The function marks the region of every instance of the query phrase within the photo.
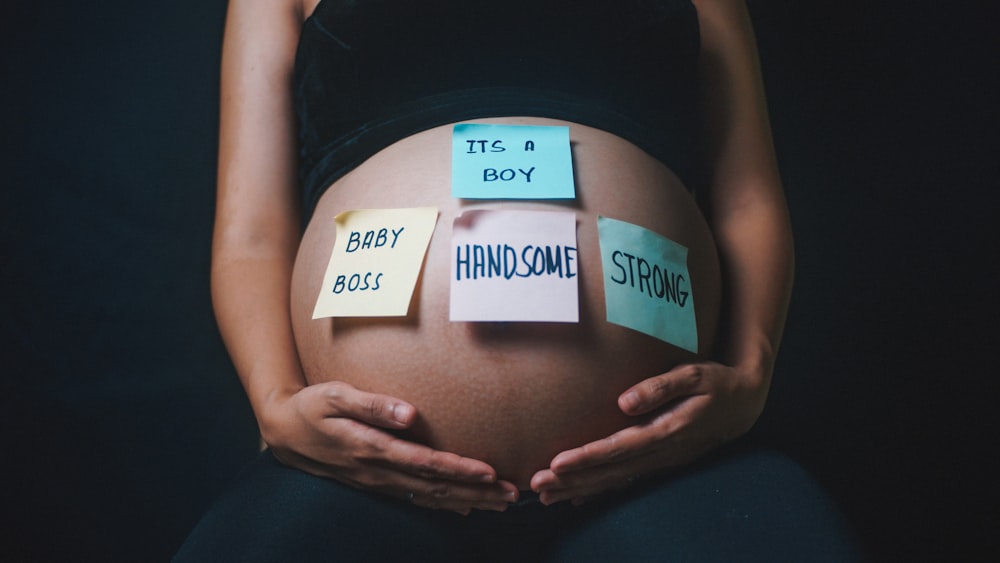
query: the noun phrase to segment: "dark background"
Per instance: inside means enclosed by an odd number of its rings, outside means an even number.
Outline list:
[[[219,51],[225,7],[222,1],[139,2],[116,1],[5,3],[0,10],[0,285],[0,383],[0,561],[166,561],[206,506],[256,449],[255,423],[214,327],[208,292],[209,244],[213,204]],[[786,451],[814,473],[842,506],[875,559],[888,561],[963,561],[1000,558],[1000,465],[992,460],[997,428],[997,267],[998,91],[995,33],[984,2],[751,1],[771,105],[776,143],[797,235],[797,285],[769,408],[754,431],[757,439]]]

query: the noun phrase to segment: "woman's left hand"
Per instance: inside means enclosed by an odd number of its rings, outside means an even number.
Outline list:
[[[644,380],[624,392],[618,399],[619,408],[627,415],[643,418],[639,422],[600,440],[558,454],[547,468],[536,473],[531,480],[531,489],[539,493],[544,505],[571,499],[576,505],[608,491],[624,488],[639,480],[685,464],[748,431],[762,412],[768,389],[769,374],[764,369],[742,369],[713,362],[681,365],[669,372]]]

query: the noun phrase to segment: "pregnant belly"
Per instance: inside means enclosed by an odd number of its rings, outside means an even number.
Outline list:
[[[292,289],[292,318],[298,349],[309,382],[344,381],[367,391],[389,394],[416,405],[419,421],[405,435],[424,444],[488,462],[506,479],[525,489],[533,472],[547,466],[557,452],[603,437],[632,423],[617,409],[617,396],[631,385],[698,356],[643,333],[606,321],[604,286],[597,223],[600,214],[647,228],[687,247],[691,292],[694,297],[700,356],[705,354],[713,341],[719,309],[719,268],[713,240],[704,219],[688,192],[668,169],[635,146],[606,132],[575,124],[535,118],[488,119],[490,123],[570,125],[577,199],[565,202],[471,202],[450,196],[450,125],[410,136],[381,151],[335,184],[323,195],[305,232],[296,261]],[[558,209],[576,214],[580,319],[578,323],[449,322],[449,266],[451,229],[455,216],[472,209]],[[337,234],[332,217],[345,210],[436,206],[440,213],[407,317],[310,319]]]

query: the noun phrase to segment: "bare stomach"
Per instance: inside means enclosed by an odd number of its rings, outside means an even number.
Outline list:
[[[645,227],[686,246],[702,356],[707,352],[715,333],[719,304],[719,268],[714,243],[702,214],[681,182],[663,165],[633,145],[609,133],[575,124],[535,118],[494,118],[482,122],[570,125],[577,199],[565,202],[472,202],[451,197],[450,125],[410,136],[379,152],[324,193],[304,234],[294,269],[291,313],[299,353],[309,382],[343,381],[367,391],[389,394],[414,404],[419,420],[406,436],[429,446],[489,462],[501,477],[525,489],[534,471],[547,467],[555,454],[610,434],[634,422],[621,414],[616,398],[632,384],[695,358],[691,353],[644,334],[606,321],[597,217],[603,215]],[[449,321],[449,266],[451,226],[456,215],[470,208],[560,209],[576,213],[580,304],[580,323],[474,323]],[[332,217],[345,210],[437,206],[440,215],[407,317],[310,319],[337,234]]]

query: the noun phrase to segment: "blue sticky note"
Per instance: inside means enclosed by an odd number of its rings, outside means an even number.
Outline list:
[[[607,318],[609,322],[639,331],[694,353],[698,352],[698,338],[693,294],[687,264],[687,248],[650,230],[626,222],[599,216],[598,223],[604,282]]]
[[[482,199],[574,199],[575,193],[568,127],[488,124],[467,124],[454,125],[452,143],[452,195],[459,198]]]

